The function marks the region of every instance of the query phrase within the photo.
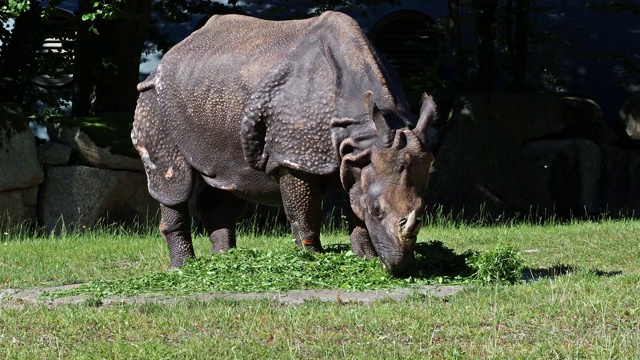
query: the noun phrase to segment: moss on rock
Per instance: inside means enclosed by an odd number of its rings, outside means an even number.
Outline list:
[[[21,109],[20,106],[14,103],[4,102],[0,104],[0,140],[0,149],[4,149],[4,144],[8,143],[13,135],[17,133],[28,129],[28,126]]]
[[[74,118],[60,117],[52,119],[54,123],[60,123],[61,127],[68,128],[79,127],[98,147],[109,148],[111,153],[134,157],[138,157],[138,153],[134,148],[131,141],[130,134],[132,128],[133,116],[126,113],[106,113],[97,115]]]

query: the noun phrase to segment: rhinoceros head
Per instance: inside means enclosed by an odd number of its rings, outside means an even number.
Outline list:
[[[392,274],[401,274],[414,260],[414,247],[422,222],[430,167],[434,159],[428,148],[427,129],[435,117],[435,105],[429,96],[424,96],[420,117],[414,129],[403,128],[397,129],[390,128],[387,119],[391,114],[377,108],[371,93],[367,93],[364,102],[368,118],[375,123],[377,135],[372,145],[361,151],[352,151],[342,156],[341,177],[344,188],[348,190],[353,211],[364,222],[384,268]]]

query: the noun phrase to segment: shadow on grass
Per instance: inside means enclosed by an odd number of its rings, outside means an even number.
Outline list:
[[[416,260],[406,275],[418,278],[431,278],[436,277],[459,278],[470,277],[474,271],[467,263],[467,259],[474,255],[470,250],[460,254],[455,253],[453,249],[448,248],[440,241],[433,241],[424,243],[417,243],[415,249]]]
[[[522,281],[537,281],[543,279],[552,279],[572,273],[575,273],[582,270],[566,264],[562,264],[549,267],[533,269],[529,268],[523,270],[523,274]],[[591,269],[587,270],[584,270],[596,277],[612,277],[623,274],[621,271],[605,271],[597,269]]]
[[[452,249],[445,247],[441,241],[433,241],[431,242],[421,242],[416,244],[415,249],[415,259],[414,263],[402,277],[410,277],[418,279],[425,279],[442,277],[447,278],[464,278],[473,275],[473,270],[467,265],[466,261],[472,254],[471,250],[461,254],[456,254]],[[350,245],[346,244],[333,244],[325,247],[325,252],[338,253],[345,252],[351,250]]]
[[[474,269],[469,266],[467,261],[474,253],[470,250],[460,254],[454,252],[454,250],[446,247],[441,241],[436,241],[416,243],[415,254],[416,258],[413,265],[409,269],[402,277],[411,277],[417,279],[426,279],[439,278],[456,279],[463,282],[466,279],[471,279],[474,273]],[[535,281],[547,278],[552,279],[582,270],[566,264],[561,264],[545,268],[526,268],[523,270],[522,281]],[[349,244],[333,244],[325,247],[325,252],[338,253],[346,252],[351,249]],[[595,269],[597,270],[585,270],[594,276],[601,277],[613,277],[623,273],[619,271],[609,272]]]
[[[544,268],[539,268],[535,269],[529,268],[525,268],[523,271],[523,281],[536,281],[541,279],[546,278],[552,279],[561,276],[563,276],[576,271],[574,267],[567,265],[562,264]]]

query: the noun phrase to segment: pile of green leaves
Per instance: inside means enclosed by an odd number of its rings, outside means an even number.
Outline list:
[[[356,257],[351,251],[339,244],[328,248],[325,254],[312,253],[301,250],[290,250],[278,249],[265,251],[246,249],[232,249],[226,253],[189,260],[179,269],[164,271],[117,281],[92,281],[72,290],[45,294],[46,297],[58,297],[71,295],[88,295],[99,298],[110,296],[129,296],[143,294],[156,294],[181,295],[210,292],[262,292],[313,289],[378,290],[434,284],[457,284],[473,282],[473,273],[466,263],[469,252],[459,255],[446,248],[439,242],[417,244],[415,263],[405,277],[392,277],[383,270],[378,259],[364,259]]]
[[[524,266],[520,253],[514,249],[506,245],[499,243],[496,247],[484,253],[472,255],[467,261],[468,265],[476,271],[472,276],[473,279],[483,284],[513,284],[519,282],[522,278],[522,273]]]

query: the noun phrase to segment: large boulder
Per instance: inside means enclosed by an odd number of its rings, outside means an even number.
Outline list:
[[[69,163],[72,150],[72,148],[68,146],[61,144],[53,142],[46,142],[46,143],[39,145],[37,149],[39,162],[43,165],[64,165]]]
[[[4,232],[21,225],[25,224],[30,225],[35,224],[37,215],[37,209],[36,211],[38,188],[33,186],[32,188],[12,190],[0,192],[0,209],[2,209],[3,213],[0,217],[0,230]]]
[[[48,130],[51,141],[69,146],[77,157],[81,164],[106,169],[144,171],[143,164],[139,157],[132,157],[112,152],[110,148],[98,146],[83,130],[78,127],[68,128],[64,127],[59,124],[55,124],[50,126]]]
[[[620,216],[640,216],[640,152],[621,149],[613,146],[604,145],[602,149],[603,158],[600,177],[600,188],[599,201],[603,212],[615,217]]]
[[[158,203],[147,193],[145,172],[118,171],[82,166],[57,167],[53,166],[45,168],[45,180],[40,188],[38,204],[38,223],[48,231],[59,231],[62,225],[73,228],[92,227],[101,223],[130,223],[134,220],[147,221],[156,215],[159,207]]]
[[[42,167],[38,161],[35,139],[19,107],[15,105],[5,103],[0,105],[0,170],[0,192],[9,190],[30,188],[36,186],[42,182],[43,178],[43,172]]]
[[[597,208],[592,181],[583,178],[598,171],[595,162],[582,158],[593,156],[595,144],[611,144],[617,139],[613,131],[603,119],[599,106],[591,100],[578,98],[536,94],[477,93],[460,96],[454,100],[450,116],[440,129],[441,137],[436,153],[436,159],[430,179],[429,202],[432,207],[441,206],[445,212],[460,213],[469,218],[481,212],[492,217],[541,214],[554,212],[571,213],[585,206],[591,210]],[[554,176],[540,172],[539,165],[550,160],[555,164],[573,164],[585,170],[582,174],[576,175],[563,170],[560,165],[553,165]],[[562,198],[565,194],[549,188],[550,181],[560,181],[564,184],[574,183],[571,177],[583,177],[572,194],[566,193],[567,198]],[[543,139],[558,140],[582,137],[588,143],[578,140],[556,143],[552,142],[526,146]],[[541,161],[531,161],[533,157],[540,157]]]
[[[38,161],[35,139],[19,107],[13,104],[3,103],[0,107],[0,228],[3,232],[8,228],[27,222],[33,222],[35,218],[35,200],[37,196],[37,187],[43,180],[43,172],[42,167]]]
[[[623,105],[621,109],[618,114],[620,120],[623,124],[626,132],[628,136],[632,139],[636,140],[640,140],[640,92],[637,92],[628,99]]]
[[[541,182],[544,190],[543,198],[536,200],[543,210],[553,208],[553,214],[565,217],[597,214],[601,211],[599,199],[600,191],[599,184],[603,154],[600,146],[589,140],[577,137],[555,140],[541,140],[529,142],[523,146],[522,154],[527,166],[535,170],[535,177],[530,180]]]

